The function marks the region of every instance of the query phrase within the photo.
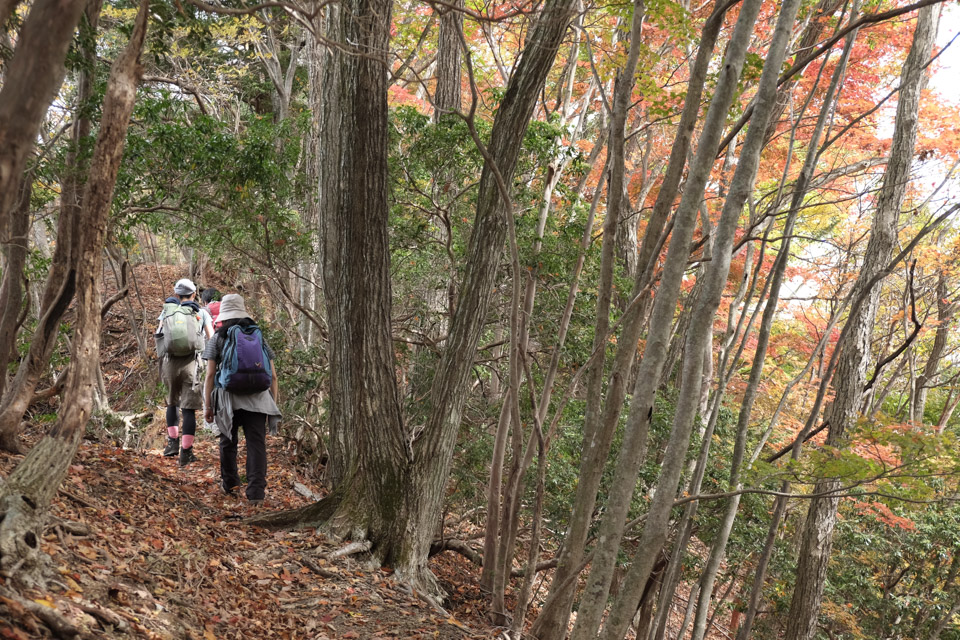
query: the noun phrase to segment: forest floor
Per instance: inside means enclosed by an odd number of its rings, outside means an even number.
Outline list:
[[[445,612],[411,594],[390,578],[389,571],[365,567],[360,556],[331,557],[342,545],[313,530],[274,531],[252,526],[243,521],[258,510],[295,508],[309,502],[293,488],[306,482],[281,454],[270,458],[268,497],[263,506],[251,507],[241,498],[223,496],[217,487],[218,463],[216,442],[209,435],[196,441],[198,461],[180,469],[175,458],[163,458],[159,449],[140,451],[85,441],[55,501],[41,545],[51,560],[51,579],[46,590],[19,590],[19,599],[0,596],[0,638],[26,639],[54,636],[32,604],[54,611],[82,637],[215,639],[252,638],[367,639],[424,638],[455,639],[495,637],[480,616],[482,601],[474,570],[449,553],[432,567],[452,597]],[[21,458],[0,454],[0,477],[7,476]],[[276,454],[276,438],[268,447]]]

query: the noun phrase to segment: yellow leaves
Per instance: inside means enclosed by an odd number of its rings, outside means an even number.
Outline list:
[[[452,625],[460,629],[465,631],[469,631],[468,627],[462,624],[458,621],[452,616],[451,616],[445,620],[445,623]]]
[[[64,581],[70,589],[79,593],[83,593],[83,589],[71,576],[64,576]]]
[[[116,21],[129,22],[133,21],[137,13],[137,8],[119,8],[114,5],[109,4],[105,4],[101,10],[101,20],[104,18],[109,18]]]
[[[44,598],[39,598],[32,601],[36,603],[51,609],[56,609],[56,605],[48,599]]]

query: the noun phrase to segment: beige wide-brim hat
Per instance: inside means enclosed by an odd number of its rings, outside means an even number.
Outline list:
[[[223,322],[228,320],[248,318],[250,317],[245,307],[245,302],[242,296],[238,294],[228,294],[222,297],[219,313],[217,317],[217,322]]]

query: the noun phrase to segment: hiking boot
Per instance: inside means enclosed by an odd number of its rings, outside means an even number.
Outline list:
[[[232,486],[228,487],[222,479],[221,479],[219,483],[219,487],[221,491],[224,495],[232,497],[236,495],[235,492],[236,487]]]
[[[180,437],[172,438],[174,437],[168,437],[168,442],[166,446],[163,451],[163,457],[173,457],[177,456],[180,451]]]
[[[197,460],[193,452],[193,447],[181,449],[179,453],[179,466],[184,467],[193,462]]]

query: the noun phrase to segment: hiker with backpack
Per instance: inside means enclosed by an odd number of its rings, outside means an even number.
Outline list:
[[[168,442],[162,453],[166,457],[179,457],[179,466],[184,467],[196,460],[193,450],[196,427],[196,411],[202,409],[198,375],[198,356],[204,346],[204,337],[210,339],[213,335],[213,327],[209,314],[203,312],[196,300],[196,285],[185,277],[174,284],[174,295],[166,299],[159,319],[160,323],[155,338],[161,362],[161,380],[167,386],[166,415]],[[178,409],[182,416],[182,447],[180,435]]]
[[[261,503],[265,495],[267,466],[266,449],[266,436],[268,429],[274,433],[281,414],[276,403],[278,387],[273,351],[265,341],[261,330],[247,312],[243,297],[238,294],[228,294],[222,297],[218,319],[221,326],[207,343],[202,356],[208,363],[204,385],[205,418],[208,423],[215,422],[219,437],[221,479],[220,488],[226,495],[233,495],[235,490],[241,483],[237,467],[238,437],[242,426],[246,442],[246,499],[252,503]]]

